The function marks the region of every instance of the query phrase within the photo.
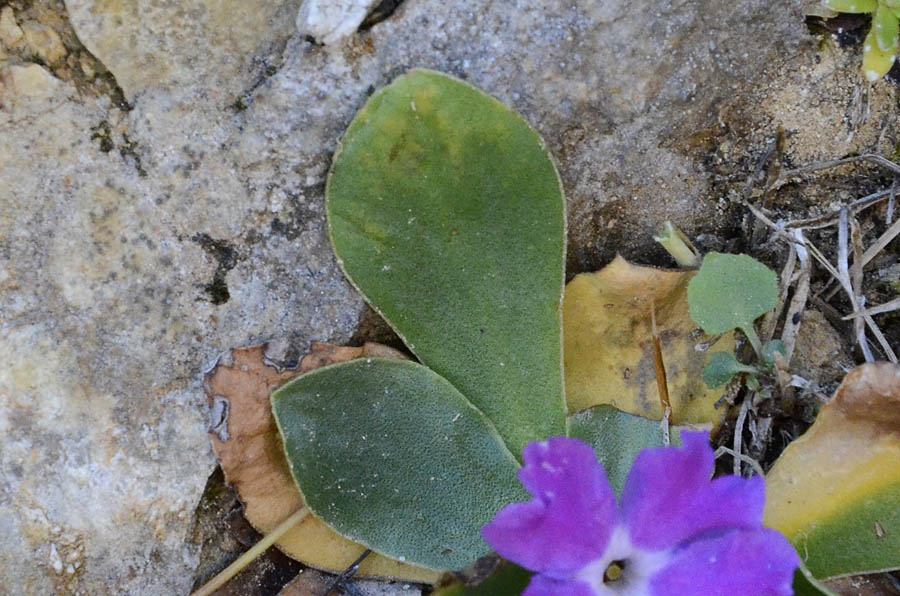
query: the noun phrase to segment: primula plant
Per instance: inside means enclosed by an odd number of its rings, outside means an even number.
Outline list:
[[[707,433],[671,431],[683,447],[665,447],[668,425],[603,406],[570,412],[563,376],[561,323],[566,235],[565,204],[559,177],[542,139],[513,111],[464,82],[432,71],[414,70],[373,95],[355,117],[337,150],[327,186],[327,212],[331,242],[347,277],[393,328],[418,361],[368,357],[331,365],[296,377],[271,395],[271,404],[291,474],[309,511],[337,534],[399,563],[391,577],[416,577],[464,568],[494,550],[536,573],[527,590],[528,596],[791,594],[791,579],[799,557],[783,536],[763,527],[764,480],[728,477],[711,480],[714,458]],[[723,309],[715,300],[694,315],[709,333],[739,327],[760,352],[752,321],[771,306],[728,289],[733,302]],[[735,284],[745,277],[768,293],[769,275],[743,262],[725,267]],[[703,302],[705,284],[729,255],[708,255],[691,287]],[[511,593],[491,584],[491,595]]]
[[[592,447],[576,439],[556,438],[527,446],[519,479],[534,498],[530,502],[506,506],[483,531],[484,538],[504,557],[537,572],[523,596],[640,596],[791,595],[793,576],[800,560],[790,543],[779,532],[762,527],[765,492],[763,478],[723,477],[710,481],[715,459],[706,433],[682,433],[683,448],[666,447],[644,450],[637,458],[624,486],[620,506]]]

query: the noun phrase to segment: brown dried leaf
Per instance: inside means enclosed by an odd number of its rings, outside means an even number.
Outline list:
[[[358,348],[315,343],[296,369],[286,369],[281,366],[283,359],[275,357],[267,345],[232,350],[206,377],[204,387],[212,409],[213,423],[210,430],[214,450],[229,483],[235,486],[245,507],[245,516],[258,531],[267,533],[304,504],[291,477],[268,399],[273,391],[297,375],[319,367],[363,357],[406,359],[403,354],[386,346],[370,343]],[[276,544],[286,554],[313,567],[341,572],[364,551],[364,547],[341,537],[316,518],[309,516]],[[434,572],[373,554],[360,564],[360,575],[388,577],[411,581],[433,583],[439,576]]]

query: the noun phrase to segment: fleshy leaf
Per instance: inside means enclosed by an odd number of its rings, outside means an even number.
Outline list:
[[[560,311],[565,243],[564,201],[557,171],[540,137],[515,112],[466,83],[433,71],[413,70],[373,96],[354,118],[336,154],[327,189],[327,210],[333,247],[347,275],[425,364],[446,378],[494,423],[513,453],[519,454],[529,441],[564,434],[565,414],[561,360]]]
[[[840,575],[900,568],[900,366],[886,363],[862,365],[846,376],[832,402],[823,407],[812,427],[801,437],[789,445],[767,476],[766,525],[782,532],[794,544],[815,577],[823,579]]]
[[[869,32],[863,44],[863,58],[862,65],[863,71],[867,79],[871,82],[876,81],[886,74],[892,67],[896,59],[896,47],[884,52],[879,48],[874,26]]]
[[[374,358],[357,360],[322,368],[294,379],[272,395],[272,405],[292,474],[310,511],[340,534],[387,556],[435,570],[461,569],[490,551],[479,533],[503,505],[526,498],[516,479],[518,464],[486,417],[442,377],[418,363]]]
[[[746,255],[737,255],[712,252],[706,255],[699,271],[688,286],[688,298],[691,316],[708,334],[717,334],[740,328],[746,333],[756,319],[776,306],[778,301],[778,287],[775,273],[760,262]]]
[[[702,377],[705,384],[712,388],[716,388],[721,387],[729,383],[734,376],[741,372],[755,372],[755,368],[740,363],[732,352],[723,351],[712,354],[709,361],[703,371]]]
[[[839,12],[850,13],[869,13],[875,11],[878,4],[877,0],[826,0],[825,4],[831,9]]]
[[[896,55],[898,39],[898,33],[900,33],[900,24],[894,12],[886,5],[880,3],[875,12],[872,23],[872,28],[875,32],[875,37],[880,51]]]
[[[659,420],[663,416],[656,381],[651,321],[651,306],[655,311],[674,422],[717,422],[722,416],[713,406],[725,391],[709,389],[699,378],[706,362],[709,338],[700,335],[688,312],[686,287],[694,272],[663,270],[631,264],[618,257],[599,272],[578,275],[567,285],[564,304],[565,380],[569,412],[574,413],[595,405],[608,404],[626,412]],[[716,349],[734,350],[733,334],[726,333],[712,345]]]
[[[801,563],[795,574],[793,586],[794,590],[794,596],[838,596],[826,586],[815,578],[805,565]]]
[[[291,475],[268,399],[272,391],[302,373],[327,364],[363,357],[387,357],[404,358],[402,354],[382,345],[370,343],[358,348],[313,344],[310,354],[303,358],[298,369],[278,366],[282,354],[291,347],[282,341],[268,344],[232,350],[227,358],[222,358],[203,381],[213,414],[218,413],[211,429],[212,446],[224,473],[226,482],[235,487],[244,506],[244,517],[261,533],[267,534],[304,504]],[[366,548],[343,538],[314,516],[309,516],[285,534],[277,543],[279,549],[291,557],[316,568],[339,572],[345,570]],[[360,576],[379,576],[419,582],[434,582],[439,577],[435,572],[373,554],[363,559],[359,569]]]
[[[593,447],[617,496],[621,496],[625,481],[637,455],[645,448],[659,447],[664,445],[660,422],[626,413],[609,406],[597,406],[570,416],[568,420],[569,436],[584,441]],[[673,444],[680,444],[677,440]]]

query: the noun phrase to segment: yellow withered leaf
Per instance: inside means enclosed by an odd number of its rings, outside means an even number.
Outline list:
[[[900,366],[888,363],[864,364],[847,375],[830,403],[824,406],[810,429],[786,449],[766,477],[767,501],[764,521],[766,525],[782,532],[797,548],[812,573],[820,579],[853,573],[861,573],[900,568]]]
[[[563,306],[565,379],[568,409],[572,413],[597,405],[608,404],[626,412],[659,420],[662,415],[654,365],[655,358],[651,322],[651,307],[655,311],[674,423],[719,423],[722,413],[713,407],[727,388],[709,389],[700,378],[710,353],[734,348],[733,333],[724,334],[710,345],[711,338],[702,333],[690,316],[687,299],[687,286],[694,271],[669,271],[631,264],[622,257],[617,258],[599,272],[578,275],[567,284]]]

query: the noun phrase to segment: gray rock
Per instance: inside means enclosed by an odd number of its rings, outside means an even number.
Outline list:
[[[346,125],[371,91],[410,67],[429,67],[461,76],[520,111],[544,135],[560,166],[569,202],[571,271],[597,268],[617,251],[632,257],[661,256],[650,237],[663,220],[672,219],[690,234],[702,231],[725,235],[734,223],[719,215],[716,190],[703,166],[706,149],[682,142],[698,131],[717,130],[719,110],[763,72],[791,83],[792,75],[763,70],[768,62],[812,55],[801,16],[791,3],[647,0],[569,0],[473,3],[409,0],[389,19],[339,45],[320,47],[303,40],[293,31],[298,0],[225,3],[208,1],[66,0],[64,12],[50,7],[43,13],[57,36],[37,27],[19,29],[4,8],[0,24],[5,39],[42,38],[49,70],[5,47],[0,84],[0,325],[0,525],[0,593],[183,594],[190,589],[198,548],[187,540],[192,513],[214,464],[206,434],[207,414],[200,387],[201,372],[225,349],[278,336],[343,343],[353,334],[364,306],[336,269],[324,229],[323,187],[331,155]],[[107,68],[115,85],[99,85]]]

